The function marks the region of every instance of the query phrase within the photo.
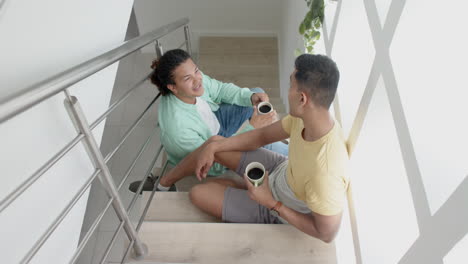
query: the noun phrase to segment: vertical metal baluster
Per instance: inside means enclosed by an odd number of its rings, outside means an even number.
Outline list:
[[[159,40],[156,40],[155,46],[156,56],[158,58],[160,58],[163,54],[164,53],[163,50],[162,45]]]
[[[109,169],[105,163],[104,158],[94,137],[85,116],[79,103],[76,97],[70,95],[67,89],[64,91],[67,97],[64,102],[67,110],[77,130],[85,135],[84,141],[85,148],[87,149],[89,156],[95,167],[101,169],[102,173],[98,175],[101,182],[109,196],[114,198],[112,203],[117,215],[124,224],[124,228],[130,240],[134,241],[133,246],[135,252],[134,256],[138,259],[142,259],[148,252],[147,246],[141,241],[127,213],[123,203],[121,200]]]
[[[186,46],[187,52],[191,55],[192,55],[191,42],[189,26],[187,25],[185,25],[184,28],[185,38],[186,42]]]

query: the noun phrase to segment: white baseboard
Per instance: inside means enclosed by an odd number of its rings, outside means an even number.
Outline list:
[[[211,36],[230,37],[228,36],[237,37],[278,37],[280,32],[276,31],[236,31],[232,30],[224,31],[205,31],[201,30],[203,31],[192,31],[193,35],[200,37],[203,36]]]

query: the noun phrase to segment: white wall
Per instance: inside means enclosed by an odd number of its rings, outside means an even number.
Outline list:
[[[110,0],[99,1],[83,0],[70,1],[48,0],[41,1],[7,0],[0,11],[0,96],[3,97],[13,92],[100,54],[118,45],[123,41],[133,1],[129,0],[114,1]],[[57,164],[5,210],[0,215],[0,246],[2,250],[2,263],[17,263],[44,232],[92,173],[94,169],[81,145],[77,145],[64,159]],[[9,121],[0,125],[0,170],[2,174],[0,188],[0,200],[15,188],[76,135],[75,129],[69,120],[63,105],[64,96],[60,94]],[[32,263],[66,263],[73,253],[77,245],[87,199],[86,193],[32,261]],[[71,93],[79,98],[90,123],[107,108],[115,77],[117,63],[71,88]],[[101,140],[103,125],[93,131],[99,143]]]
[[[184,17],[189,17],[193,40],[193,49],[196,54],[198,47],[198,36],[215,35],[228,36],[239,35],[243,36],[276,35],[280,26],[280,16],[281,0],[199,0],[195,1],[189,0],[135,0],[135,8],[138,23],[141,33],[146,33],[158,27]],[[170,37],[169,45],[176,45],[183,42],[183,34],[181,30],[180,38]],[[154,49],[147,49],[146,52],[153,52]]]
[[[280,91],[282,99],[287,108],[289,108],[288,99],[289,80],[290,75],[294,69],[294,61],[296,57],[294,53],[294,49],[303,47],[303,41],[298,31],[299,25],[307,12],[307,10],[305,2],[301,0],[292,0],[288,1],[283,1],[281,10],[282,10],[280,31],[278,40],[279,48],[279,55]]]
[[[466,121],[467,105],[464,101],[468,93],[459,87],[464,84],[463,64],[468,58],[466,50],[467,40],[463,35],[463,25],[457,22],[462,16],[467,4],[455,1],[441,5],[436,1],[391,1],[341,1],[341,9],[328,4],[327,9],[336,8],[332,18],[327,16],[327,21],[336,21],[336,35],[331,34],[333,23],[327,23],[328,29],[327,35],[333,42],[328,43],[327,52],[337,63],[341,73],[341,78],[338,90],[339,102],[344,130],[349,135],[352,150],[351,173],[363,263],[461,263],[468,258],[467,252],[460,249],[466,242],[466,234],[468,230],[468,210],[466,206],[466,195],[468,187],[468,169],[466,161],[468,154],[468,127]],[[300,20],[291,13],[302,15],[301,3],[292,2],[283,9],[283,28],[280,40],[282,76],[281,85],[285,92],[288,62],[297,42],[297,35],[291,34]],[[440,17],[437,23],[433,17]],[[343,253],[338,249],[338,257]]]
[[[466,160],[468,153],[468,126],[465,120],[468,109],[464,99],[468,93],[459,87],[464,85],[463,61],[468,60],[467,39],[463,34],[464,26],[456,22],[464,16],[465,3],[457,1],[446,2],[442,6],[436,1],[393,1],[382,1],[358,3],[343,1],[332,55],[340,67],[342,75],[339,93],[344,129],[352,134],[361,130],[352,159],[356,209],[364,263],[439,263],[455,249],[468,230],[468,213],[466,202],[468,166]],[[368,114],[359,110],[359,102],[369,102]],[[356,126],[356,116],[363,120],[362,127]],[[433,21],[436,16],[440,18],[440,24]],[[465,250],[464,259],[468,258]]]
[[[439,1],[366,0],[362,1],[341,1],[337,5],[329,1],[326,9],[327,33],[326,53],[337,62],[341,75],[338,93],[341,122],[349,140],[351,151],[351,174],[361,257],[362,263],[465,263],[468,258],[467,244],[468,220],[467,194],[468,190],[468,138],[468,124],[465,120],[468,109],[466,102],[468,92],[462,88],[466,82],[464,78],[464,62],[468,60],[467,39],[464,35],[464,24],[459,22],[464,16],[467,4],[459,1],[450,1],[440,5]],[[301,42],[297,34],[297,26],[305,13],[303,1],[285,1],[283,9],[283,26],[280,36],[280,58],[282,95],[285,100],[289,75],[292,67],[293,51]],[[343,257],[338,243],[337,253],[341,263],[352,263]]]

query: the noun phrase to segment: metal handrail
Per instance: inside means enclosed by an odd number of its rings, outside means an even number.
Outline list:
[[[0,123],[1,123],[60,92],[80,81],[116,62],[122,58],[138,50],[154,41],[183,26],[189,24],[189,18],[184,18],[155,30],[144,35],[126,42],[120,46],[99,56],[82,63],[70,69],[53,76],[10,95],[4,98],[0,99]]]
[[[137,119],[132,125],[126,132],[122,138],[120,142],[114,149],[114,150],[109,153],[104,159],[105,162],[107,163],[115,154],[122,146],[123,144],[130,135],[141,121],[142,121],[144,116],[148,110],[152,107],[158,98],[159,98],[160,94],[157,95],[150,103],[140,115]]]
[[[187,41],[185,41],[181,43],[178,47],[178,49],[180,49],[184,46],[186,46],[187,42],[186,44]]]
[[[135,204],[140,194],[140,193],[143,189],[144,184],[147,176],[149,176],[152,170],[152,168],[157,161],[158,158],[161,152],[162,152],[163,146],[161,145],[155,157],[150,163],[151,165],[143,176],[143,177],[140,182],[139,186],[132,199],[127,209],[128,212],[130,212]]]
[[[150,196],[148,200],[151,201],[152,201],[156,192],[156,188],[159,184],[160,180],[165,176],[166,171],[169,164],[169,161],[166,161],[161,171],[161,175],[160,176],[157,180],[154,186]],[[150,203],[147,203],[143,211],[141,218],[140,218],[136,228],[137,232],[139,231],[145,218],[147,213],[149,209]]]
[[[90,128],[93,129],[109,116],[113,111],[116,108],[124,101],[138,88],[149,78],[152,72],[146,74],[144,78],[143,78],[138,82],[131,88],[121,97],[115,102],[111,104],[111,105],[105,113],[104,113],[90,125]]]
[[[131,215],[131,211],[136,201],[136,199],[139,195],[142,190],[146,178],[150,173],[160,154],[162,149],[162,145],[156,157],[151,161],[151,164],[148,170],[144,175],[143,179],[141,181],[138,189],[135,193],[134,198],[131,202],[127,209],[129,213],[129,215]],[[115,243],[117,237],[121,231],[123,227],[123,223],[120,223],[112,239],[101,260],[101,263],[104,263],[110,251]],[[145,216],[152,199],[150,199],[147,203],[145,210],[141,216],[140,215],[139,223],[142,222]],[[134,240],[130,240],[129,248],[133,247],[134,241]],[[163,174],[167,165],[167,161],[166,164],[162,172]],[[128,251],[124,254],[124,259],[128,253]],[[138,232],[139,228],[137,226],[136,230],[138,234]],[[156,188],[157,184],[153,187]]]
[[[121,222],[120,223],[111,239],[111,240],[106,249],[101,259],[100,264],[105,264],[108,257],[114,245],[117,240],[118,236],[119,236],[124,224],[125,223]],[[71,264],[75,264],[73,263],[71,262]]]
[[[138,191],[126,211],[118,193],[139,159],[148,146],[152,138],[156,133],[156,129],[147,139],[121,181],[117,188],[112,178],[107,163],[121,147],[159,97],[160,93],[156,96],[127,131],[116,148],[104,158],[91,131],[99,124],[148,79],[151,73],[147,74],[106,110],[99,118],[89,125],[79,104],[78,99],[70,94],[67,88],[112,64],[126,56],[154,41],[158,44],[158,39],[171,32],[183,26],[186,39],[184,43],[191,54],[190,37],[188,25],[189,20],[185,18],[162,27],[142,36],[129,41],[119,47],[36,84],[4,98],[0,100],[0,124],[60,92],[65,92],[65,106],[78,132],[77,136],[44,164],[24,182],[0,202],[0,213],[6,208],[38,179],[80,142],[84,144],[90,158],[96,168],[93,174],[80,189],[74,197],[61,212],[28,252],[22,259],[20,263],[28,263],[56,229],[89,187],[95,178],[98,177],[110,198],[104,209],[98,216],[75,252],[71,262],[75,262],[92,234],[96,229],[109,207],[113,206],[121,222],[113,238],[112,242],[107,248],[106,253],[102,260],[104,262],[119,232],[124,228],[131,242],[129,250],[133,246],[137,258],[143,256],[147,253],[147,249],[138,236],[137,231],[141,225],[149,205],[147,204],[145,210],[139,221],[138,229],[134,227],[129,218],[130,212],[143,185],[139,186]],[[162,145],[144,176],[149,175],[155,164],[162,150]],[[162,48],[159,43],[157,50],[162,54]],[[167,165],[167,161],[162,171],[164,172]]]
[[[29,177],[25,180],[2,200],[0,202],[0,213],[5,209],[23,193],[57,162],[71,150],[75,146],[84,138],[84,134],[79,134],[70,142],[51,158],[42,166]]]
[[[156,191],[156,187],[157,187],[162,177],[164,177],[167,169],[168,164],[169,166],[169,161],[166,161],[161,172],[161,173],[153,187],[153,189],[146,205],[140,218],[136,228],[137,233],[140,229],[146,216],[149,209],[150,203],[153,199]],[[127,258],[130,251],[132,247],[134,242],[132,241],[131,240],[128,246],[122,259],[122,263],[124,263]],[[102,264],[106,260],[104,259],[103,259],[100,264]],[[120,225],[119,228],[121,229]]]
[[[74,263],[77,261],[80,254],[84,248],[94,232],[97,228],[108,210],[111,204],[112,204],[113,198],[111,197],[102,211],[95,220],[79,244],[76,251],[70,261],[70,263]],[[128,177],[133,170],[137,162],[143,153],[147,148],[153,137],[156,133],[156,129],[150,136],[148,136],[144,144],[140,149],[137,155],[131,165],[127,170],[126,174],[121,180],[116,190],[120,190]],[[122,220],[119,227],[125,225]]]
[[[46,172],[84,138],[84,135],[80,133],[70,142],[51,158],[46,163],[11,192],[5,198],[0,201],[0,213],[4,210],[32,185]],[[144,78],[138,82],[120,98],[110,106],[108,110],[104,113],[94,122],[90,126],[91,130],[97,126],[124,101],[138,88],[147,80],[150,74],[148,72]],[[154,103],[160,95],[158,95],[149,105],[125,134],[116,148],[105,157],[105,162],[109,161],[120,148],[134,129],[141,121],[144,114]]]
[[[52,225],[48,229],[22,259],[21,263],[28,263],[34,256],[51,235],[64,219],[86,191],[90,186],[93,181],[96,177],[101,171],[100,169],[96,169],[92,175],[80,189],[80,190],[69,203],[54,221]]]
[[[102,259],[101,263],[105,262],[106,259],[115,242],[117,237],[121,231],[121,230],[123,227],[123,222],[121,222],[114,235],[105,252]],[[126,174],[121,181],[121,182],[118,188],[120,191],[120,189],[130,174],[136,164],[136,162],[141,154],[142,152],[139,153],[139,154],[132,164],[128,170]],[[148,138],[148,141],[144,144],[146,145],[150,142],[149,139],[151,138]],[[151,164],[151,167],[155,166],[153,165],[155,164]],[[146,178],[149,175],[145,175]],[[129,214],[131,214],[131,211],[129,211]],[[159,155],[160,151],[159,152],[157,155]]]

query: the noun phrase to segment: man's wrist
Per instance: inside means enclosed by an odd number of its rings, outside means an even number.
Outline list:
[[[269,209],[272,209],[278,202],[277,200],[273,199],[268,202],[266,207]]]
[[[212,142],[210,145],[209,143],[208,147],[211,154],[212,152],[213,156],[218,150],[219,142],[215,141],[216,142]]]
[[[277,201],[274,206],[273,206],[268,210],[270,210],[270,214],[273,216],[278,217],[280,216],[280,208],[282,207],[282,203],[281,201]]]

